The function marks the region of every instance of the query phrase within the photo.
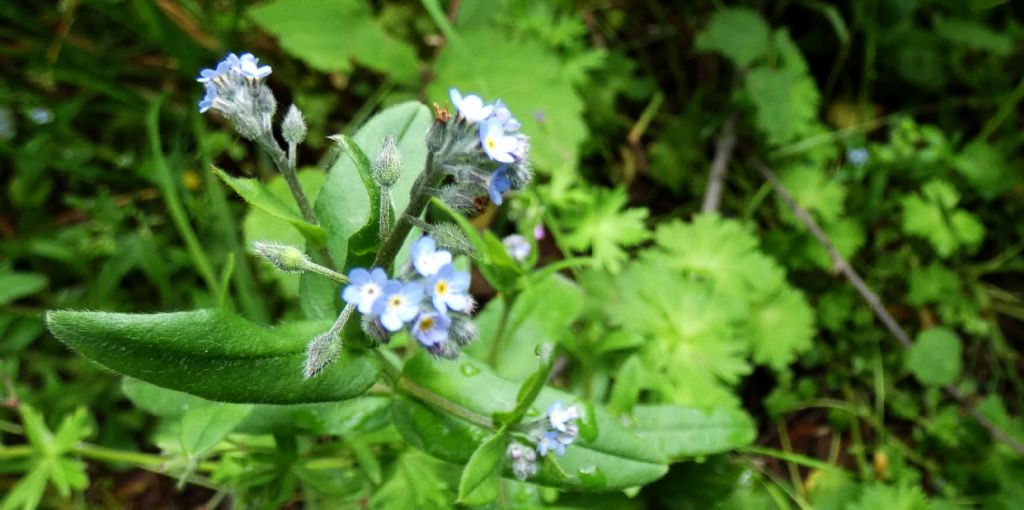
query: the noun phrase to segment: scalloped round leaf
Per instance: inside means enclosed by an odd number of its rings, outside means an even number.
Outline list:
[[[962,369],[962,343],[957,333],[942,327],[934,327],[921,332],[912,346],[906,353],[906,367],[922,384],[936,386],[951,384],[955,382]]]
[[[377,379],[379,368],[377,361],[362,354],[346,353],[314,379],[302,379],[302,369],[306,356],[306,346],[310,339],[329,328],[330,321],[311,321],[290,323],[271,328],[258,325],[223,310],[197,310],[185,312],[142,314],[66,311],[52,311],[47,314],[48,329],[60,340],[90,359],[115,371],[160,386],[223,402],[280,404],[337,401],[362,395]]]

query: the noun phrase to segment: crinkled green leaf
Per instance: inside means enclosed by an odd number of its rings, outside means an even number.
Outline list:
[[[719,51],[739,67],[747,67],[770,49],[771,29],[758,12],[748,8],[735,7],[718,10],[713,14],[710,21],[696,39],[697,49],[708,51]]]
[[[374,492],[370,500],[371,508],[389,509],[391,508],[400,509],[449,510],[452,506],[455,498],[443,476],[444,467],[442,463],[414,450],[408,450],[398,458],[386,482]]]
[[[750,342],[754,361],[780,371],[793,362],[797,355],[810,349],[814,338],[814,313],[802,293],[786,285],[762,302],[751,307],[745,326],[740,333]]]
[[[335,0],[328,2],[317,0],[272,0],[249,7],[247,13],[259,26],[277,36],[284,49],[319,71],[351,73],[353,60],[401,81],[412,82],[419,77],[419,64],[415,49],[410,44],[387,33],[373,16],[372,10],[365,0]]]
[[[271,328],[260,326],[222,310],[196,310],[188,312],[149,314],[129,314],[94,312],[52,311],[47,314],[47,326],[56,337],[89,358],[109,368],[160,386],[190,393],[213,400],[244,403],[297,403],[341,400],[361,395],[377,380],[378,362],[362,354],[347,351],[318,377],[306,381],[302,376],[306,345],[316,335],[328,329],[330,321],[295,322]]]
[[[644,208],[627,208],[628,196],[623,188],[606,189],[602,188],[595,188],[594,193],[588,196],[588,202],[563,219],[564,225],[568,230],[563,239],[566,246],[573,250],[583,252],[591,249],[594,258],[600,266],[612,272],[617,272],[629,257],[624,248],[635,246],[649,238],[650,234],[645,225],[649,212]]]
[[[838,220],[843,211],[846,194],[846,190],[843,185],[826,175],[822,169],[806,165],[793,165],[780,172],[779,179],[786,188],[802,207],[816,216],[822,222],[829,224]],[[791,211],[788,205],[780,200],[778,201],[780,217],[792,225],[801,225]]]
[[[936,262],[926,267],[912,270],[909,277],[909,289],[907,297],[907,302],[912,305],[918,306],[930,303],[942,302],[960,296],[960,281],[956,273]]]
[[[815,128],[820,100],[820,95],[814,79],[798,69],[790,67],[775,69],[763,67],[755,67],[748,72],[745,78],[745,88],[754,106],[755,122],[770,144],[779,145],[792,141],[811,132]]]
[[[493,432],[492,428],[481,426],[480,420],[489,421],[491,415],[512,410],[516,404],[517,384],[498,377],[485,365],[469,358],[456,362],[437,360],[421,355],[407,361],[399,389],[408,396],[396,400],[392,410],[396,425],[410,444],[440,458],[457,463],[466,463],[477,448]],[[575,443],[568,447],[564,456],[545,459],[538,474],[530,480],[534,483],[583,491],[607,491],[645,484],[662,476],[667,470],[664,457],[647,442],[627,430],[613,417],[603,410],[585,406],[595,411],[582,418],[581,430],[586,427],[596,430],[593,441],[581,436]],[[539,415],[557,400],[567,405],[577,402],[576,397],[551,388],[544,388],[532,408]],[[437,403],[429,404],[438,397],[463,411],[456,413],[440,409]],[[468,420],[463,412],[476,417]],[[511,475],[506,465],[506,476]]]
[[[904,196],[902,200],[903,218],[902,225],[904,232],[927,239],[939,255],[945,258],[950,256],[961,247],[972,250],[978,247],[984,238],[985,228],[973,214],[956,208],[961,197],[954,187],[943,181],[935,179],[928,182],[922,187],[920,194],[911,194]]]

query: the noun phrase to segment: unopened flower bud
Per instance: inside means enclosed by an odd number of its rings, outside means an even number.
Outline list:
[[[457,255],[461,254],[471,256],[475,253],[475,249],[460,227],[452,222],[439,222],[428,226],[427,231],[439,247],[447,249]]]
[[[520,190],[525,188],[528,183],[532,180],[532,173],[528,159],[522,159],[510,165],[507,174],[511,190]]]
[[[296,105],[292,104],[289,108],[282,122],[281,129],[282,136],[288,144],[298,145],[305,139],[307,132],[307,127],[302,114]]]
[[[532,250],[532,246],[526,238],[518,234],[513,234],[503,238],[502,243],[507,253],[515,260],[519,262],[524,262],[529,256]]]
[[[464,213],[477,212],[477,206],[476,197],[483,194],[474,194],[467,191],[465,187],[455,184],[451,184],[441,187],[437,194],[438,198],[454,211]]]
[[[294,246],[273,242],[255,241],[252,246],[252,252],[266,260],[283,272],[296,273],[301,273],[305,269],[305,265],[309,262],[308,258],[301,250]]]
[[[479,329],[469,317],[457,314],[451,314],[452,323],[449,330],[449,338],[460,347],[464,347],[473,342],[479,337]]]
[[[511,465],[514,474],[521,482],[536,474],[538,468],[536,460],[536,453],[532,448],[517,442],[513,442],[508,447],[506,453],[507,457],[511,460]]]
[[[378,317],[367,314],[362,316],[362,329],[370,338],[379,343],[384,344],[388,343],[390,340],[390,334],[382,325]]]
[[[400,155],[394,137],[389,135],[385,139],[375,158],[373,165],[373,179],[379,186],[389,188],[394,186],[398,181],[401,174],[401,164]]]

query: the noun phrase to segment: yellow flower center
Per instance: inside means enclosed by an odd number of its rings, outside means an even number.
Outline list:
[[[403,299],[399,296],[394,296],[389,301],[390,305],[395,306],[399,306],[403,303]]]
[[[422,331],[426,331],[432,328],[434,324],[434,319],[430,317],[426,317],[420,321],[419,327]]]
[[[488,148],[492,150],[496,148],[496,140],[492,137],[487,137],[485,142],[486,142]]]
[[[446,281],[438,281],[435,287],[435,292],[438,294],[442,294],[442,295],[447,293],[448,286]]]

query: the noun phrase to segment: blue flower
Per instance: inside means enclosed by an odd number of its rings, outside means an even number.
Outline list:
[[[419,312],[419,305],[423,298],[423,287],[417,283],[408,283],[403,285],[401,281],[391,280],[384,285],[382,295],[374,302],[371,312],[380,317],[381,324],[389,331],[395,332],[401,329],[404,324],[413,320]]]
[[[858,167],[862,166],[868,162],[869,158],[869,151],[865,148],[854,148],[847,151],[847,159],[853,166]]]
[[[566,447],[574,441],[575,437],[567,434],[559,433],[555,431],[549,431],[543,435],[537,445],[538,453],[542,456],[546,456],[548,452],[554,450],[559,456],[564,455]]]
[[[517,160],[515,155],[519,149],[520,141],[517,136],[506,134],[500,120],[492,117],[485,122],[481,124],[479,131],[480,142],[484,150],[491,159],[503,163],[511,163]]]
[[[450,88],[450,97],[458,112],[469,122],[479,122],[488,118],[494,110],[494,105],[485,105],[479,96],[471,94],[464,97],[456,88]]]
[[[507,192],[511,187],[511,182],[508,176],[508,165],[502,165],[499,169],[492,174],[489,180],[488,188],[488,192],[492,202],[496,205],[501,205],[503,202],[503,193]]]
[[[451,319],[445,315],[435,312],[422,312],[411,329],[413,336],[425,347],[432,352],[440,352],[444,347],[448,340],[449,329],[451,325]]]
[[[499,121],[505,131],[510,132],[518,131],[521,127],[521,123],[513,116],[509,108],[499,100],[494,103],[493,117]]]
[[[435,241],[427,236],[423,236],[412,246],[412,261],[413,265],[420,274],[425,277],[430,277],[437,273],[440,268],[445,265],[451,263],[452,259],[452,254],[445,250],[438,250]]]
[[[198,104],[199,113],[204,113],[210,109],[214,104],[217,98],[217,88],[211,83],[207,82],[205,85],[205,94]]]
[[[428,280],[428,293],[431,297],[433,305],[438,312],[446,315],[448,310],[464,311],[469,303],[468,290],[471,276],[466,272],[457,271],[452,264],[446,264],[440,268],[436,274]]]
[[[244,77],[256,80],[262,79],[270,75],[272,71],[271,66],[259,66],[258,59],[250,53],[246,53],[239,57],[238,70]]]
[[[574,436],[576,431],[575,422],[579,417],[579,411],[574,405],[567,408],[563,407],[561,401],[556,401],[549,407],[547,412],[550,425],[556,431],[563,433],[568,433]]]
[[[196,80],[201,83],[209,83],[214,81],[218,78],[226,75],[232,71],[238,69],[241,61],[239,57],[233,53],[229,53],[222,61],[218,63],[215,69],[204,69],[200,71],[200,75]]]
[[[371,313],[374,303],[383,293],[384,287],[388,280],[385,271],[380,268],[375,268],[371,271],[361,268],[355,268],[349,274],[350,284],[343,289],[341,296],[346,303],[356,305],[359,312],[363,314]]]

